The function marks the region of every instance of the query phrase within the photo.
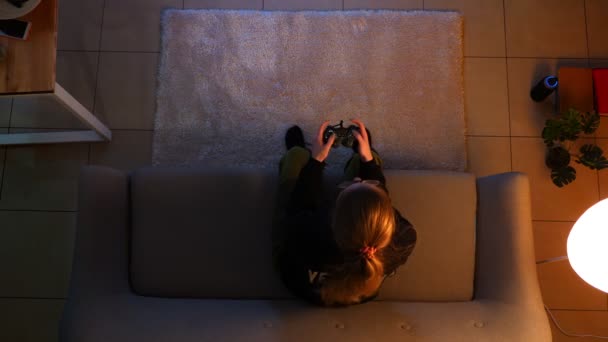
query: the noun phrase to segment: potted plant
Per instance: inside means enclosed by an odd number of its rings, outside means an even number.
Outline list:
[[[576,179],[576,170],[569,164],[574,156],[575,162],[588,167],[593,170],[600,170],[608,167],[608,160],[604,157],[602,149],[594,144],[586,144],[580,147],[577,153],[570,153],[572,147],[581,134],[592,134],[599,128],[600,118],[597,113],[593,112],[582,113],[574,109],[569,109],[567,112],[559,114],[555,117],[547,120],[544,128],[542,132],[542,137],[547,147],[547,152],[545,162],[547,166],[551,169],[551,179],[556,186],[561,187],[570,183]]]

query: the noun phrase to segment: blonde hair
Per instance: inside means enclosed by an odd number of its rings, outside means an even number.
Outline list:
[[[325,281],[321,290],[321,299],[325,305],[345,305],[359,303],[363,297],[368,297],[376,293],[384,277],[384,267],[381,259],[382,251],[390,242],[396,226],[394,212],[388,193],[378,187],[365,184],[358,184],[354,188],[343,191],[337,199],[333,217],[332,227],[334,238],[345,259],[343,264],[336,267]],[[376,249],[377,253],[366,253],[362,251],[371,249]]]

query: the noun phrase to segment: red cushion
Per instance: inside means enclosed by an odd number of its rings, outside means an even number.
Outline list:
[[[597,112],[608,115],[608,68],[601,68],[596,69],[592,69],[593,77],[594,88],[596,107]]]

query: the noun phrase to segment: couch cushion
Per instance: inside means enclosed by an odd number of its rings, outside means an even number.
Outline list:
[[[385,174],[393,204],[413,225],[417,231],[418,237],[417,244],[406,264],[399,268],[396,275],[385,280],[378,299],[390,299],[420,301],[463,301],[472,299],[474,279],[476,212],[476,178],[471,174],[466,173],[431,171],[409,171],[387,170]]]
[[[132,217],[130,278],[134,291],[143,295],[209,298],[286,298],[291,296],[283,287],[272,266],[270,236],[277,185],[276,172],[260,170],[225,170],[193,168],[145,168],[133,174],[131,184]],[[397,275],[386,280],[380,293],[380,300],[390,299],[426,301],[467,300],[472,298],[475,248],[475,217],[476,199],[475,177],[469,174],[448,172],[386,170],[388,187],[395,207],[412,222],[418,232],[418,243],[407,264],[398,270]]]

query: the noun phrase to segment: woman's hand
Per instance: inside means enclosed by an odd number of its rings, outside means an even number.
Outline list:
[[[327,157],[335,139],[335,134],[331,134],[326,144],[323,143],[323,135],[325,130],[329,123],[329,121],[325,121],[320,127],[317,135],[315,139],[312,144],[312,157],[318,161],[323,162]]]
[[[363,162],[368,162],[374,159],[372,154],[368,136],[365,126],[359,119],[351,119],[351,121],[359,127],[359,131],[353,130],[353,136],[357,139],[358,143],[358,152]]]

